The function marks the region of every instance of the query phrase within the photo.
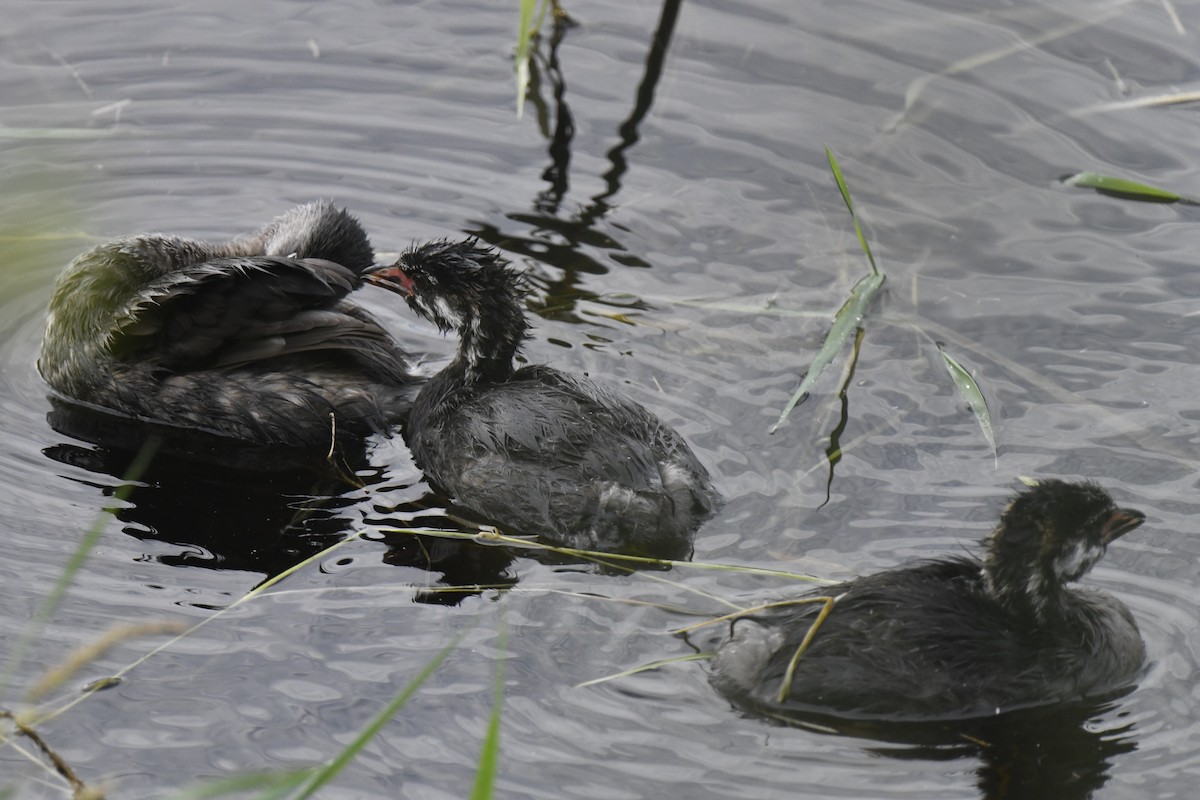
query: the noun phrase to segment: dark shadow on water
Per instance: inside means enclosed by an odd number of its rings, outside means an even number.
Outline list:
[[[1114,722],[1115,700],[1100,701],[1010,712],[991,718],[961,721],[917,723],[888,723],[851,721],[815,714],[787,723],[835,734],[892,743],[866,746],[872,755],[899,760],[926,761],[977,760],[976,781],[982,800],[1087,800],[1108,782],[1114,757],[1138,749],[1133,723]]]
[[[340,442],[336,467],[319,454],[251,446],[214,435],[146,423],[53,397],[49,421],[55,430],[78,441],[65,441],[43,449],[49,459],[94,473],[95,480],[80,480],[108,498],[116,494],[146,441],[156,440],[156,453],[115,515],[125,535],[175,546],[171,553],[158,546],[148,558],[167,565],[261,573],[267,580],[352,535],[361,524],[362,489],[384,485],[386,470],[373,466],[363,443]],[[476,533],[470,512],[454,506],[448,499],[431,492],[417,502],[375,511],[366,522],[377,530],[365,538],[385,544],[383,563],[433,574],[431,579],[413,581],[429,585],[414,597],[419,602],[454,604],[487,590],[514,586],[519,579],[513,565],[519,556],[566,568],[595,568],[590,561],[545,552],[409,533],[388,532],[387,528],[431,528]],[[689,540],[640,555],[681,560],[691,557]],[[451,518],[439,509],[450,509]]]
[[[145,423],[52,398],[51,427],[81,442],[61,442],[42,451],[51,459],[102,476],[91,484],[107,497],[113,494],[146,441],[157,440],[156,453],[127,499],[130,504],[114,512],[125,533],[138,539],[164,542],[179,546],[177,552],[152,556],[156,560],[169,565],[252,571],[271,577],[347,536],[350,522],[337,513],[348,504],[341,496],[349,486],[335,469],[315,469],[312,456],[285,449],[253,447],[210,434]],[[361,446],[358,452],[340,451],[348,472],[363,463]]]
[[[255,572],[269,579],[351,535],[360,521],[354,509],[361,500],[361,488],[382,483],[384,470],[372,467],[363,443],[340,442],[336,468],[319,454],[251,446],[214,435],[151,424],[54,398],[48,419],[53,429],[73,439],[43,449],[47,458],[96,474],[95,480],[80,480],[109,498],[114,495],[146,441],[157,440],[157,451],[122,507],[113,512],[127,536],[175,545],[173,552],[145,556],[166,565]],[[383,562],[442,574],[439,585],[481,587],[515,584],[508,568],[514,556],[505,549],[410,535],[383,536],[388,549]],[[457,602],[470,594],[432,591],[419,594],[418,599],[441,603]]]

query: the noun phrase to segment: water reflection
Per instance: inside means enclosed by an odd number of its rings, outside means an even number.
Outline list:
[[[930,761],[977,760],[976,782],[983,800],[1086,800],[1107,783],[1114,757],[1137,750],[1136,732],[1132,723],[1113,723],[1115,703],[1111,700],[1011,712],[992,718],[962,722],[907,724],[853,723],[815,715],[793,723],[827,732],[892,742],[895,746],[871,746],[867,750],[874,755],[904,761]]]
[[[130,537],[176,545],[175,551],[145,556],[166,565],[249,571],[273,577],[349,536],[359,524],[358,506],[363,490],[384,485],[385,470],[371,465],[366,447],[339,451],[331,462],[314,464],[310,453],[277,447],[261,447],[205,433],[142,422],[53,397],[49,422],[56,431],[79,441],[62,442],[43,449],[47,458],[105,477],[89,483],[108,498],[116,494],[144,447],[154,447],[154,453],[126,500],[128,504],[114,512]],[[417,599],[453,604],[487,586],[510,585],[516,581],[507,570],[514,556],[506,549],[404,534],[384,534],[376,537],[388,546],[383,562],[442,574],[439,583],[451,587],[469,587],[468,591],[422,593]],[[405,525],[422,512],[419,508],[400,507],[391,512],[384,525]]]
[[[640,139],[639,129],[652,107],[680,9],[681,0],[665,0],[629,115],[617,128],[619,142],[605,153],[610,166],[601,176],[606,188],[569,217],[560,216],[560,208],[570,186],[570,167],[575,126],[567,95],[566,81],[558,56],[558,49],[573,23],[566,15],[555,15],[545,56],[538,50],[531,62],[530,98],[535,106],[542,131],[548,137],[550,163],[541,175],[549,185],[534,198],[531,212],[510,212],[506,217],[527,227],[529,234],[522,235],[477,222],[463,231],[505,250],[561,269],[561,278],[544,283],[546,301],[535,311],[549,318],[579,323],[573,309],[579,300],[600,301],[600,296],[581,287],[580,275],[606,274],[608,267],[584,252],[583,247],[620,253],[611,257],[625,266],[646,268],[652,265],[633,254],[609,234],[595,228],[611,208],[610,201],[620,192],[622,178],[630,167],[625,155]],[[543,80],[548,84],[549,101],[542,96]],[[555,120],[551,131],[549,120]]]
[[[349,536],[362,526],[364,497],[377,505],[367,520],[369,539],[386,545],[382,563],[436,574],[433,585],[415,595],[416,601],[452,605],[487,589],[512,587],[520,580],[513,566],[518,554],[547,563],[577,565],[590,562],[548,551],[529,551],[410,532],[422,528],[472,532],[483,522],[438,493],[426,490],[417,500],[387,506],[387,495],[397,488],[387,469],[373,464],[368,448],[340,449],[328,463],[314,463],[309,451],[257,446],[211,434],[129,419],[106,411],[51,396],[50,424],[56,431],[79,441],[64,441],[42,450],[49,459],[106,477],[85,482],[109,498],[128,481],[132,466],[147,446],[155,452],[115,515],[123,523],[122,532],[140,540],[168,543],[179,549],[144,557],[167,565],[257,572],[270,579]],[[691,540],[645,555],[680,560],[691,557]]]
[[[350,487],[343,476],[362,463],[363,453],[341,453],[341,470],[316,471],[299,453],[283,448],[261,448],[207,434],[140,422],[54,398],[48,419],[55,430],[93,446],[63,441],[42,451],[53,460],[118,480],[100,480],[91,484],[110,497],[125,480],[142,449],[151,446],[155,451],[127,499],[129,505],[114,511],[128,536],[178,545],[179,550],[150,557],[167,565],[254,571],[271,577],[343,538],[350,530],[350,521],[337,512],[348,504],[340,497]]]

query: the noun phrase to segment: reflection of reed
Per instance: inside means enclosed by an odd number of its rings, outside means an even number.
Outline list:
[[[592,205],[580,215],[586,220],[603,214],[610,208],[606,201],[619,192],[621,179],[628,167],[623,153],[639,141],[638,128],[651,108],[657,86],[661,76],[666,54],[678,15],[681,0],[664,0],[663,8],[646,62],[644,73],[636,94],[634,107],[630,115],[618,128],[621,142],[606,153],[613,167],[603,175],[606,185],[606,191],[593,197]]]
[[[575,321],[574,308],[579,299],[599,301],[599,296],[580,287],[579,274],[606,274],[608,267],[580,250],[582,246],[622,252],[625,248],[608,234],[594,229],[595,224],[611,209],[610,200],[620,192],[623,177],[630,167],[626,154],[640,139],[639,128],[652,107],[682,0],[665,0],[630,113],[617,129],[619,142],[606,152],[610,166],[602,176],[605,188],[569,218],[558,213],[570,186],[570,168],[575,127],[558,50],[573,23],[564,15],[555,15],[546,54],[537,51],[530,64],[530,100],[535,106],[542,130],[548,138],[550,163],[542,175],[548,186],[533,199],[532,212],[511,212],[506,218],[529,227],[526,235],[505,231],[490,225],[479,224],[463,231],[513,254],[523,255],[561,270],[562,277],[544,286],[550,307],[535,309],[544,315]],[[616,259],[629,266],[648,267],[648,263],[633,255],[624,254]],[[544,80],[548,85],[553,111],[542,91]]]

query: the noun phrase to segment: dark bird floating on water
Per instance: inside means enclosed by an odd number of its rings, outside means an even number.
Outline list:
[[[1093,484],[1046,480],[1016,496],[985,543],[986,558],[950,557],[886,571],[814,592],[837,599],[803,655],[795,656],[821,606],[812,604],[777,607],[734,623],[734,636],[719,650],[714,663],[714,684],[742,707],[785,719],[817,714],[849,719],[923,721],[979,718],[1015,709],[1111,696],[1131,685],[1143,669],[1145,647],[1129,609],[1107,593],[1067,586],[1083,577],[1104,554],[1109,543],[1143,523],[1143,513],[1117,507],[1105,491]]]
[[[444,331],[457,331],[460,341],[455,358],[421,389],[404,429],[409,448],[430,481],[468,510],[512,533],[535,534],[548,543],[587,549],[682,557],[690,553],[692,531],[713,511],[718,499],[707,473],[681,436],[641,406],[588,381],[542,365],[514,369],[513,360],[529,331],[518,277],[494,252],[471,241],[430,243],[403,254],[394,265],[374,269],[367,280],[404,295],[412,308]]]
[[[326,450],[335,436],[383,431],[404,419],[416,390],[401,350],[369,314],[345,298],[363,283],[362,272],[373,264],[373,251],[361,226],[352,216],[326,202],[314,202],[290,210],[254,235],[218,244],[159,234],[134,236],[105,243],[77,257],[59,277],[53,293],[38,366],[47,383],[67,400],[173,428],[191,429],[254,444]]]

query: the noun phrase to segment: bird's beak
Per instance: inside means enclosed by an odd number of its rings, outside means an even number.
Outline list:
[[[1116,509],[1110,513],[1101,525],[1101,531],[1105,545],[1138,527],[1145,521],[1145,516],[1142,512],[1130,509]]]
[[[363,272],[363,279],[372,284],[409,297],[415,295],[415,285],[413,281],[398,265],[374,265]]]

